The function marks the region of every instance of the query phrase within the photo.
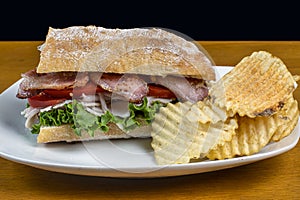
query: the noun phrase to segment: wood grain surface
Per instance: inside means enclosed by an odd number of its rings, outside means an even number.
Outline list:
[[[25,199],[29,200],[54,199],[58,200],[65,199],[186,199],[300,199],[300,158],[299,154],[300,144],[298,143],[295,148],[279,156],[243,166],[234,168],[211,172],[185,176],[150,179],[124,179],[83,176],[66,174],[47,171],[20,164],[0,158],[0,198],[5,200],[12,199]],[[258,50],[265,50],[281,58],[288,67],[292,74],[300,74],[300,41],[199,41],[213,59],[216,65],[234,66],[244,57]],[[0,43],[0,93],[20,78],[20,74],[35,67],[39,60],[39,53],[36,48],[42,41],[26,41],[22,42],[6,41]],[[295,91],[295,98],[300,101],[300,88]]]

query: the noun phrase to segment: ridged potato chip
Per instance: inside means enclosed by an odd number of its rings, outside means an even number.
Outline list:
[[[196,159],[203,158],[215,144],[223,143],[230,140],[235,133],[235,129],[237,128],[237,123],[236,118],[228,118],[225,122],[221,120],[219,113],[215,112],[207,105],[200,103],[192,104],[186,101],[185,103],[169,104],[165,107],[160,109],[160,112],[156,115],[155,119],[152,123],[152,133],[151,131],[152,140],[151,145],[154,150],[154,155],[157,163],[162,164],[189,163],[191,159]],[[204,110],[210,110],[210,112],[204,112]]]
[[[186,116],[190,121],[199,122],[203,124],[207,123],[208,122],[216,123],[220,121],[226,121],[226,120],[228,117],[226,111],[216,106],[209,101],[207,100],[203,100],[205,101],[199,101],[192,105]]]
[[[290,97],[283,108],[275,114],[271,116],[262,116],[254,118],[250,118],[246,116],[242,117],[238,117],[238,128],[235,135],[233,136],[232,140],[223,144],[219,144],[212,149],[207,155],[207,159],[208,158],[212,160],[219,159],[225,159],[232,158],[238,156],[242,156],[251,155],[260,151],[264,147],[271,141],[276,139],[278,142],[278,137],[282,138],[289,134],[293,129],[296,125],[299,116],[298,107],[297,101]]]
[[[283,108],[278,114],[278,116],[283,122],[277,129],[272,138],[272,141],[276,141],[275,142],[279,141],[283,138],[289,135],[293,130],[296,126],[299,119],[299,115],[298,102],[292,97],[291,97]]]
[[[223,144],[232,140],[232,139],[236,133],[235,129],[237,129],[238,125],[237,120],[234,116],[234,118],[228,118],[225,122],[221,121],[219,121],[216,123],[211,122],[205,124],[199,123],[199,127],[200,127],[198,131],[202,132],[203,137],[201,138],[201,142],[197,145],[199,145],[200,158],[204,158],[216,145]]]
[[[236,131],[236,135],[234,135],[231,141],[227,142],[222,145],[217,145],[205,156],[211,160],[232,158],[238,156],[250,155],[259,152],[269,141],[275,132],[276,128],[277,121],[272,117],[262,117],[250,118],[245,116],[238,119],[239,128]]]
[[[273,114],[282,108],[282,102],[286,101],[288,97],[295,89],[296,82],[284,63],[280,59],[265,51],[257,51],[259,52],[254,52],[249,56],[245,57],[228,73],[224,76],[210,88],[209,94],[211,101],[228,112],[232,116],[237,113],[241,116],[255,117],[260,116],[268,116]]]
[[[154,155],[157,163],[161,165],[166,164],[187,163],[190,161],[189,148],[191,145],[193,138],[193,136],[189,130],[197,129],[192,126],[198,124],[194,123],[185,124],[184,120],[185,120],[184,116],[191,106],[192,104],[187,102],[187,103],[168,104],[166,107],[161,108],[159,113],[155,117],[154,121],[152,123],[152,130],[151,134],[152,140],[151,145],[154,150]],[[187,128],[189,125],[192,127]]]

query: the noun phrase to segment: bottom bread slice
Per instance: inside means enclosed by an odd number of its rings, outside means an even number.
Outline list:
[[[144,125],[134,129],[127,132],[124,131],[114,124],[110,124],[109,127],[109,132],[95,131],[94,136],[90,136],[86,131],[82,131],[81,136],[78,136],[74,131],[71,126],[72,125],[66,125],[46,127],[41,127],[40,132],[37,138],[37,143],[41,143],[62,142],[70,142],[83,141],[98,140],[111,139],[134,138],[145,138],[150,137],[151,125]]]

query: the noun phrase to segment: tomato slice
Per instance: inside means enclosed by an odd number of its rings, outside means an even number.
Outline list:
[[[158,98],[167,98],[169,99],[176,98],[176,95],[171,91],[167,88],[159,85],[149,84],[148,87],[149,89],[148,96],[152,96]]]
[[[105,91],[104,89],[92,83],[88,83],[87,85],[83,87],[79,87],[68,89],[63,89],[59,90],[53,89],[46,89],[44,90],[39,94],[30,98],[28,98],[28,102],[30,106],[37,108],[41,108],[54,105],[62,102],[68,99],[72,99],[74,97],[78,97],[82,95],[83,93],[87,95],[91,95]]]
[[[43,90],[43,92],[53,97],[64,98],[70,99],[73,97],[77,97],[82,95],[83,93],[87,95],[91,95],[105,91],[104,89],[92,83],[88,83],[86,86],[82,87],[77,87],[69,89],[63,89],[59,90],[51,89],[47,89]]]
[[[28,102],[31,107],[38,108],[43,108],[49,106],[55,105],[61,103],[66,100],[68,99],[64,98],[54,98],[46,94],[42,93],[41,94],[34,96],[30,98],[28,98]]]
[[[87,85],[83,87],[79,87],[72,89],[61,89],[63,90],[47,89],[43,90],[41,93],[28,99],[28,101],[29,105],[35,108],[43,108],[49,106],[55,105],[61,103],[66,100],[71,99],[73,98],[71,97],[78,97],[82,95],[83,93],[87,95],[91,95],[105,91],[104,89],[92,83],[88,83]],[[153,84],[149,84],[148,87],[149,89],[148,96],[150,96],[158,98],[167,98],[169,99],[176,98],[175,94],[167,88],[166,88],[162,86]]]
[[[70,92],[71,94],[73,89],[64,89],[60,90],[50,89],[46,89],[42,91],[44,92],[44,93],[50,96],[58,98],[71,98],[70,94]]]

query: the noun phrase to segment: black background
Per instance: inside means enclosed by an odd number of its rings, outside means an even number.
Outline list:
[[[42,1],[31,3],[25,1],[21,2],[7,2],[0,15],[1,19],[1,23],[0,40],[44,40],[49,27],[58,28],[63,28],[76,25],[94,25],[109,28],[161,27],[174,30],[182,33],[195,40],[300,40],[300,12],[295,4],[284,2],[277,3],[273,2],[263,4],[262,1],[242,1],[231,3],[227,1],[218,2],[194,1],[173,1],[169,2],[159,1],[140,1],[136,2],[120,1],[123,2],[108,1],[74,1],[61,3],[61,1]]]

